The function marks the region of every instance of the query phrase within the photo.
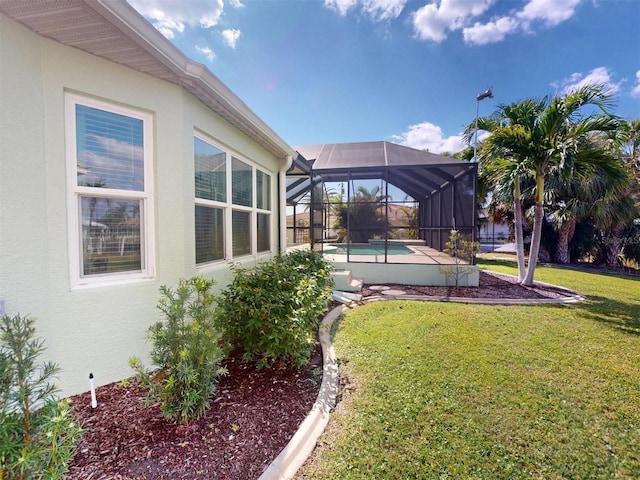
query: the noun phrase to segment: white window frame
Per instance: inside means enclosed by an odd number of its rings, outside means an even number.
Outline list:
[[[208,267],[233,260],[239,259],[272,255],[274,251],[274,242],[273,227],[274,217],[273,213],[274,203],[273,197],[275,173],[268,170],[218,142],[201,130],[195,129],[193,136],[209,144],[219,150],[225,152],[226,188],[226,201],[222,202],[203,199],[195,197],[195,182],[194,186],[194,205],[222,208],[224,213],[225,227],[224,238],[225,258],[196,264],[196,269],[203,270]],[[233,203],[233,185],[232,181],[233,169],[233,158],[237,159],[251,167],[252,171],[252,206],[244,206]],[[250,212],[250,220],[251,232],[249,253],[237,256],[233,256],[233,224],[232,219],[233,211]],[[270,202],[271,210],[257,208],[257,170],[269,176]],[[257,217],[258,213],[269,215],[269,249],[259,252],[257,248]],[[195,212],[194,214],[194,233],[195,231]],[[191,157],[195,159],[195,151]]]
[[[195,206],[221,209],[223,213],[224,230],[224,253],[223,258],[207,262],[196,263],[197,269],[227,261],[232,258],[229,245],[230,237],[228,233],[231,222],[229,203],[230,203],[230,193],[231,175],[229,170],[230,166],[230,156],[228,151],[220,145],[213,141],[210,137],[203,133],[198,131],[194,131],[193,138],[197,138],[200,140],[225,153],[225,202],[200,198],[195,196],[195,148],[192,157],[192,162],[194,162],[194,187],[193,185],[194,198],[194,259],[196,257],[195,246]]]
[[[65,125],[67,176],[67,197],[70,281],[70,287],[73,289],[142,281],[155,278],[155,247],[153,173],[154,133],[153,114],[107,101],[67,92],[65,96]],[[138,191],[78,186],[78,165],[76,111],[76,105],[81,105],[141,120],[143,124],[143,149],[144,191]],[[83,261],[82,225],[80,200],[82,196],[92,196],[106,198],[124,198],[138,200],[140,203],[141,271],[108,273],[86,276],[82,275]]]

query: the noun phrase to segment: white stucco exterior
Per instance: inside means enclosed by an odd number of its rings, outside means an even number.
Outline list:
[[[46,341],[46,359],[60,364],[59,386],[63,396],[88,390],[88,373],[94,373],[97,386],[131,376],[128,359],[132,354],[146,359],[150,347],[145,338],[147,327],[162,317],[156,308],[160,284],[175,285],[178,279],[201,273],[216,280],[221,288],[231,278],[227,262],[218,262],[200,270],[195,265],[193,136],[196,129],[206,134],[227,150],[252,163],[271,175],[272,253],[235,259],[249,265],[276,252],[283,244],[285,220],[283,179],[279,175],[287,166],[287,156],[278,157],[235,127],[180,86],[43,37],[0,12],[0,297],[7,315],[28,314],[37,317],[37,334]],[[80,288],[74,287],[70,279],[67,165],[65,139],[65,96],[67,92],[106,101],[151,114],[153,121],[153,212],[155,271],[151,278]]]

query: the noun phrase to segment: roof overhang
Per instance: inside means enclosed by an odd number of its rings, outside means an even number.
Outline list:
[[[0,11],[10,18],[24,25],[42,36],[181,86],[191,93],[208,107],[278,158],[297,157],[296,152],[267,125],[204,65],[191,61],[124,0],[40,0],[36,1],[12,0],[0,0]]]

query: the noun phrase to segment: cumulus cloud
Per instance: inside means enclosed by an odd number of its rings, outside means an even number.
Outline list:
[[[571,18],[575,13],[576,9],[582,0],[530,0],[524,8],[515,15],[523,22],[523,27],[527,29],[531,22],[541,21],[546,27],[553,27]]]
[[[636,73],[636,81],[631,91],[631,94],[633,97],[640,98],[640,71],[639,69]]]
[[[184,31],[185,26],[199,26],[205,28],[211,28],[217,25],[223,12],[223,0],[192,0],[185,2],[170,0],[130,0],[131,5],[146,18],[166,37],[170,39],[174,37],[176,33],[180,33]]]
[[[518,28],[518,22],[514,19],[507,17],[503,17],[493,21],[491,21],[485,24],[476,23],[471,27],[463,29],[463,36],[466,43],[481,45],[492,43],[503,40],[507,35],[515,32]]]
[[[206,46],[195,46],[196,50],[207,58],[209,62],[213,62],[214,61],[216,57],[214,52],[210,47]]]
[[[532,33],[540,25],[546,28],[553,27],[571,18],[575,13],[578,6],[583,0],[529,0],[521,10],[513,10],[507,15],[485,17],[491,14],[492,7],[505,4],[494,0],[481,0],[474,2],[466,0],[434,0],[413,12],[411,17],[416,38],[438,43],[444,41],[450,33],[461,30],[466,43],[480,45],[502,41],[508,35],[524,32]]]
[[[324,0],[324,6],[338,12],[341,16],[345,16],[350,10],[360,10],[368,15],[375,21],[389,21],[399,17],[405,6],[408,0]]]
[[[441,42],[447,37],[448,33],[460,29],[470,22],[472,18],[482,15],[486,11],[493,5],[494,0],[481,0],[477,2],[470,2],[466,0],[440,0],[425,5],[412,14],[412,20],[416,37],[422,40],[428,40],[436,42]]]
[[[422,150],[427,150],[433,153],[439,153],[448,152],[452,154],[460,151],[466,148],[462,135],[457,135],[445,137],[440,127],[429,122],[423,122],[418,124],[409,126],[407,130],[401,134],[392,136],[391,140],[399,144]]]
[[[573,73],[569,77],[551,85],[565,94],[572,92],[584,86],[590,85],[603,86],[604,90],[609,93],[614,95],[620,92],[622,81],[616,83],[613,81],[611,72],[605,67],[598,67],[585,74],[583,73]]]
[[[228,46],[235,49],[237,42],[241,35],[241,31],[236,29],[227,29],[222,31],[222,35],[224,39]]]

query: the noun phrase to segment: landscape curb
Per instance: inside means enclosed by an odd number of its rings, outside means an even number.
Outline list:
[[[312,409],[289,442],[276,458],[262,474],[258,480],[281,480],[290,479],[305,462],[315,447],[318,439],[323,432],[329,420],[331,411],[335,408],[338,391],[339,381],[337,361],[331,340],[331,328],[334,322],[349,308],[345,305],[340,305],[329,312],[324,318],[319,328],[319,339],[323,354],[323,374],[322,381],[318,395]]]
[[[305,462],[315,447],[318,439],[328,424],[331,412],[336,404],[339,384],[338,365],[331,339],[331,329],[334,322],[346,311],[351,307],[347,305],[340,305],[329,312],[324,318],[319,328],[319,339],[323,354],[323,379],[317,398],[311,410],[292,438],[276,458],[261,475],[257,480],[290,480]],[[391,295],[384,297],[371,297],[363,299],[362,303],[390,300],[406,300],[452,302],[482,304],[507,305],[559,304],[576,303],[585,300],[584,296],[572,290],[541,282],[535,284],[550,286],[561,289],[567,292],[566,296],[558,298],[532,299],[494,299],[463,297],[429,296],[421,295]]]

